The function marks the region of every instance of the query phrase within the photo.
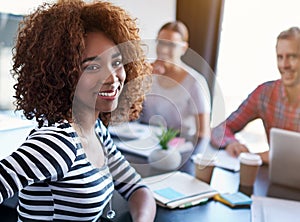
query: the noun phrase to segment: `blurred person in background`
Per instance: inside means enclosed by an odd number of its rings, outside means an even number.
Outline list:
[[[188,29],[184,23],[180,21],[172,21],[163,25],[158,32],[156,49],[157,59],[153,62],[152,87],[151,92],[147,94],[140,119],[141,122],[157,125],[163,125],[169,128],[177,129],[183,137],[191,138],[195,137],[198,138],[209,137],[210,133],[210,95],[207,83],[203,75],[187,65],[182,61],[182,57],[188,49],[188,44],[189,34]]]

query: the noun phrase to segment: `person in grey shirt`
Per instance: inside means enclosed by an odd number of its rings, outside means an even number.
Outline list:
[[[140,120],[142,122],[157,125],[162,125],[169,128],[178,129],[183,137],[204,137],[209,136],[210,130],[210,96],[208,86],[206,81],[202,74],[190,67],[181,60],[181,56],[185,53],[188,48],[188,28],[180,21],[169,22],[162,26],[158,32],[156,49],[157,57],[153,64],[152,82],[152,90],[146,95]]]

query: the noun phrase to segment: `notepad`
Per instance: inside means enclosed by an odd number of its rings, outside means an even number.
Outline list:
[[[236,192],[234,193],[225,193],[219,194],[215,196],[214,197],[215,200],[225,204],[233,208],[244,207],[249,207],[249,209],[252,202],[252,199],[246,195],[240,192]]]
[[[184,172],[178,171],[162,174],[155,176],[144,178],[145,183],[150,189],[152,191],[158,205],[169,208],[173,209],[184,205],[184,204],[197,202],[201,203],[201,200],[207,200],[207,198],[211,198],[219,192],[214,189],[208,184],[195,178],[195,177]]]

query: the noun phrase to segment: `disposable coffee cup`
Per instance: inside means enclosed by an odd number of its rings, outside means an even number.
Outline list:
[[[197,154],[194,159],[195,169],[195,177],[200,180],[209,184],[210,184],[213,172],[213,170],[215,166],[216,158],[213,156],[209,155]]]
[[[257,154],[249,153],[244,153],[244,152],[239,155],[240,167],[240,185],[250,187],[254,185],[258,171],[259,168],[262,163],[262,161],[261,157]]]

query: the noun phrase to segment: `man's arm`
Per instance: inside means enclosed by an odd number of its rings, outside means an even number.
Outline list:
[[[222,147],[226,149],[231,155],[236,156],[241,152],[247,152],[248,148],[242,144],[235,138],[235,134],[243,129],[247,124],[255,119],[259,118],[260,98],[263,89],[265,88],[261,85],[256,88],[238,108],[238,109],[231,114],[226,120],[213,129],[212,128],[211,141],[212,145],[218,148]]]

